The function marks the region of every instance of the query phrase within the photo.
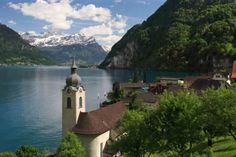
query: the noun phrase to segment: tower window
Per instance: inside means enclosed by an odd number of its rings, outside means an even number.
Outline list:
[[[69,96],[67,99],[67,108],[70,109],[72,108],[71,102],[71,98]]]
[[[100,143],[100,157],[103,157],[103,143]]]
[[[82,97],[79,98],[79,103],[81,105],[79,105],[81,109],[83,106],[83,104]]]

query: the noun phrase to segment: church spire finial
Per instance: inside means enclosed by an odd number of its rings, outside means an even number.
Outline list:
[[[78,68],[76,64],[75,57],[74,55],[71,67],[71,74],[72,74],[76,73]]]

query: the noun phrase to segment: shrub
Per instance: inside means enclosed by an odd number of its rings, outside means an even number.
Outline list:
[[[39,157],[40,156],[38,150],[34,147],[26,145],[24,146],[19,147],[16,151],[16,156],[19,157]]]

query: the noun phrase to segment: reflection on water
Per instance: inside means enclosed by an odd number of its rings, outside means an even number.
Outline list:
[[[37,68],[12,68],[0,68],[0,120],[1,124],[0,129],[0,151],[14,151],[19,145],[26,144],[31,144],[40,148],[53,150],[59,144],[61,133],[61,91],[65,84],[65,78],[69,75],[70,69],[58,67],[52,68],[45,67]],[[82,79],[82,83],[85,87],[87,96],[86,99],[88,110],[95,110],[101,101],[105,100],[104,94],[110,90],[112,85],[110,76],[108,75],[106,71],[95,69],[79,69],[79,74]]]
[[[51,151],[55,150],[55,149],[59,143],[61,135],[61,91],[65,84],[65,80],[70,72],[69,67],[40,67],[30,68],[8,67],[6,68],[0,67],[0,147],[0,151],[15,151],[16,148],[24,144],[30,144],[42,149],[47,149]],[[98,108],[100,102],[105,100],[104,94],[110,91],[112,87],[112,82],[117,81],[126,81],[132,77],[132,71],[126,70],[111,70],[107,71],[98,69],[79,69],[79,74],[82,79],[82,83],[86,90],[86,98],[87,110],[91,111]],[[156,76],[176,76],[176,73],[164,73],[152,71],[147,71],[147,77],[149,81],[153,80]],[[186,74],[177,73],[181,76]]]

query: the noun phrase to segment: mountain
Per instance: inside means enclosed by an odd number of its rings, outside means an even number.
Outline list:
[[[9,64],[26,65],[30,65],[34,64],[38,65],[42,64],[46,65],[53,64],[53,62],[49,59],[40,53],[40,51],[35,47],[30,45],[24,40],[23,40],[19,34],[5,25],[1,24],[0,25],[0,65],[3,64]]]
[[[79,60],[80,64],[97,64],[101,62],[105,58],[107,54],[103,47],[99,45],[93,37],[88,37],[82,34],[76,33],[78,34],[73,34],[69,35],[56,32],[47,32],[38,34],[34,32],[24,32],[22,33],[21,34],[22,38],[29,42],[30,44],[35,46],[39,48],[42,52],[50,58],[54,60],[59,64],[67,64],[74,55],[78,60]]]
[[[227,68],[235,58],[236,50],[236,0],[167,0],[154,14],[141,24],[136,25],[127,32],[120,41],[113,46],[111,51],[103,62],[99,67],[106,68],[153,68],[163,70],[181,70],[204,71],[211,71],[220,68]]]

